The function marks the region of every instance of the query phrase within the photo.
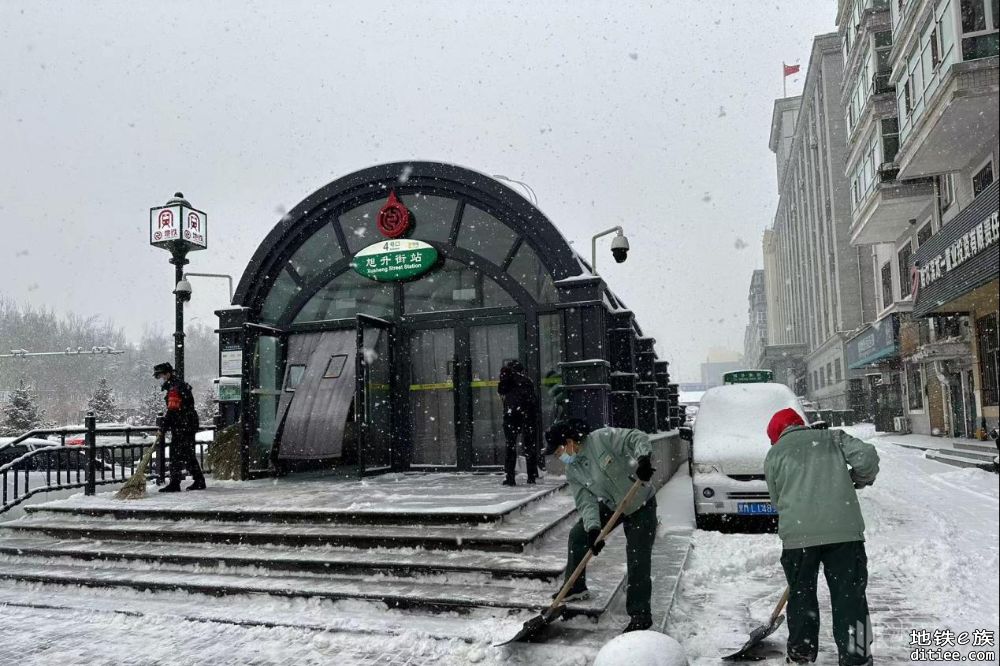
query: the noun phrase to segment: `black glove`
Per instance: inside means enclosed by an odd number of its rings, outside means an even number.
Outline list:
[[[600,529],[594,529],[587,532],[587,542],[588,548],[592,551],[594,556],[597,556],[603,548],[605,544],[604,540],[598,541],[600,533]]]
[[[638,479],[644,482],[648,482],[651,478],[655,469],[655,468],[651,466],[650,456],[641,456],[637,461],[636,475]]]

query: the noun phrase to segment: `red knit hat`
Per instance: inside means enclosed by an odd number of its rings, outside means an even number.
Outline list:
[[[768,436],[772,445],[776,443],[784,430],[790,426],[801,425],[806,425],[801,417],[793,408],[785,408],[774,414],[769,423],[767,429]]]

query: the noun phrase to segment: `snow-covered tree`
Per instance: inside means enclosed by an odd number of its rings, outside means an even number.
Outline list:
[[[154,388],[144,393],[139,403],[136,419],[136,425],[150,426],[155,425],[157,416],[165,410],[164,393],[158,388]]]
[[[102,377],[99,382],[87,404],[87,410],[93,412],[98,423],[106,423],[115,422],[120,419],[120,414],[115,397],[107,379]]]
[[[200,423],[205,424],[211,424],[217,410],[214,391],[212,388],[206,388],[201,394],[198,402],[197,409],[199,416]]]
[[[18,387],[11,393],[9,402],[3,406],[0,418],[0,435],[7,436],[16,436],[43,425],[44,411],[37,406],[35,395],[27,386],[23,378],[19,380]]]

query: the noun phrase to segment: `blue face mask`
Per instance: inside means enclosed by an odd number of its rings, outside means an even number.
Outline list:
[[[574,454],[564,453],[560,455],[560,459],[563,463],[568,465],[574,462],[576,455]]]

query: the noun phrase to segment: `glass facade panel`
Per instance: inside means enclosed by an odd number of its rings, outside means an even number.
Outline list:
[[[410,211],[413,224],[413,231],[409,237],[419,240],[446,243],[449,239],[458,203],[455,199],[418,194],[400,196],[404,204]]]
[[[528,244],[524,242],[518,250],[508,269],[508,273],[515,279],[539,302],[548,303],[556,301],[556,291],[550,276],[535,252]]]
[[[343,231],[349,249],[352,255],[367,246],[377,242],[383,238],[376,228],[376,220],[379,211],[385,203],[387,196],[354,208],[340,215],[339,222]]]
[[[343,257],[342,253],[333,228],[329,223],[321,228],[298,249],[289,261],[290,267],[307,283],[324,270]]]
[[[394,308],[393,286],[388,283],[380,283],[366,278],[349,269],[332,280],[306,303],[294,318],[293,323],[299,323],[347,318],[353,318],[358,312],[375,316],[392,316]]]
[[[467,205],[464,211],[457,242],[458,246],[480,255],[500,267],[518,236],[514,231],[489,214],[471,205]]]
[[[493,284],[487,290],[486,285],[493,282],[480,272],[453,260],[447,260],[443,266],[422,278],[404,285],[404,308],[407,313],[431,312],[486,307],[502,307],[515,305],[513,299],[497,285]]]
[[[538,315],[539,333],[539,349],[541,385],[540,398],[542,413],[543,430],[547,428],[554,422],[562,417],[565,403],[565,393],[560,387],[562,380],[559,364],[562,359],[562,315],[558,313]]]
[[[277,323],[293,298],[298,294],[301,289],[286,270],[282,269],[263,303],[260,318],[262,322],[272,324]]]
[[[412,465],[457,465],[457,443],[455,425],[455,389],[453,379],[455,352],[454,328],[415,330],[411,335],[409,347],[410,355],[410,385],[409,389],[412,442]]]
[[[476,326],[470,329],[471,390],[473,427],[472,442],[472,465],[477,466],[503,465],[505,445],[503,423],[503,403],[497,391],[501,367],[509,361],[520,358],[519,341],[519,324],[507,324]],[[530,442],[524,441],[523,446],[538,446],[538,441]]]

